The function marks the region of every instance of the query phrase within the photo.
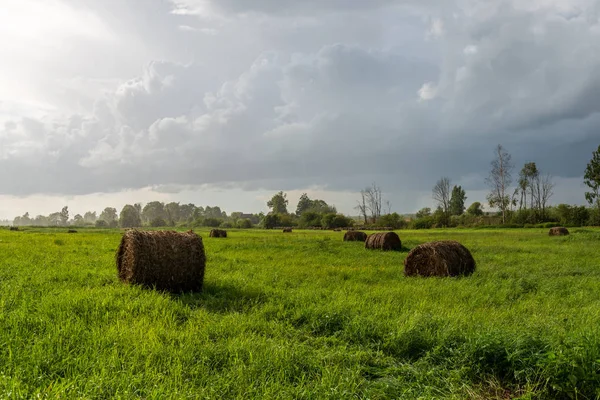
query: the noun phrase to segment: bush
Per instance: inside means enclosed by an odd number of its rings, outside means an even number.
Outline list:
[[[322,215],[316,212],[310,211],[306,211],[302,213],[302,214],[299,221],[299,226],[304,227],[320,227],[322,222]]]
[[[412,228],[415,229],[431,229],[434,224],[434,219],[431,217],[422,217],[412,221]]]
[[[219,226],[220,228],[229,229],[234,227],[233,223],[228,221],[224,221],[226,222],[222,222]]]
[[[249,229],[253,227],[252,222],[248,219],[241,219],[237,221],[237,227],[241,229]]]
[[[156,217],[150,221],[150,226],[153,227],[163,227],[167,225],[166,220],[161,217]]]
[[[322,216],[321,225],[322,226],[328,229],[341,228],[351,226],[353,222],[352,219],[340,214],[329,213]]]
[[[279,216],[278,214],[267,214],[263,219],[261,222],[262,227],[265,229],[272,229],[280,225],[280,221]]]
[[[400,229],[405,228],[408,224],[401,215],[395,213],[383,215],[379,220],[378,224],[382,226],[391,227],[395,229]]]
[[[222,221],[222,220],[215,218],[205,218],[202,223],[203,226],[210,227],[218,227],[221,225]]]
[[[106,221],[102,220],[97,220],[95,223],[96,228],[106,228],[108,227],[108,223]]]

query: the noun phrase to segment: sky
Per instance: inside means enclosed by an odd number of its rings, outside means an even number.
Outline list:
[[[3,0],[0,26],[0,218],[52,213],[68,204],[72,214],[154,200],[221,206],[225,211],[266,212],[266,201],[278,190],[286,191],[293,211],[301,192],[336,205],[339,211],[352,215],[361,189],[376,181],[394,212],[409,213],[434,204],[430,190],[442,175],[467,191],[467,203],[486,200],[486,180],[496,144],[502,144],[512,156],[515,178],[524,162],[535,161],[542,172],[552,174],[556,185],[551,203],[585,204],[582,174],[600,138],[600,0],[239,0]]]

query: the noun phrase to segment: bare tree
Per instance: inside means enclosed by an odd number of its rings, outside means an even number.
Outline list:
[[[367,203],[366,198],[367,198],[365,189],[360,191],[361,196],[361,200],[359,200],[357,206],[354,208],[358,210],[360,215],[364,218],[364,223],[366,224],[368,223],[367,216]]]
[[[451,190],[450,192],[450,179],[446,177],[442,177],[436,184],[433,188],[433,198],[443,210],[446,215],[449,211],[450,205]]]
[[[370,212],[372,221],[374,223],[378,220],[381,215],[382,211],[382,193],[381,188],[377,186],[377,185],[374,181],[371,186],[365,189],[365,193],[367,204],[367,208]]]
[[[540,220],[543,220],[546,216],[546,210],[549,200],[553,194],[554,183],[553,183],[551,175],[547,174],[543,176],[538,173],[530,180],[533,202],[537,211],[539,215]]]
[[[511,155],[504,149],[502,145],[498,144],[495,150],[495,158],[491,163],[491,168],[490,175],[486,180],[492,191],[486,196],[491,207],[497,207],[502,212],[502,222],[506,223],[506,215],[511,203],[511,198],[508,193],[512,180],[512,170],[514,166],[511,162]]]
[[[386,203],[386,208],[387,214],[391,214],[391,207],[392,209],[391,202],[388,200],[386,200],[385,205]]]

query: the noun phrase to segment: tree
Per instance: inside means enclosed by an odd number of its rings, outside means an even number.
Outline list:
[[[495,150],[495,158],[491,163],[491,168],[489,176],[486,180],[492,191],[488,194],[487,199],[491,207],[496,207],[501,211],[502,219],[502,223],[506,223],[506,215],[511,203],[510,198],[508,195],[510,186],[512,181],[512,170],[514,167],[511,161],[511,155],[504,149],[502,145],[498,144]]]
[[[365,189],[366,203],[369,211],[370,211],[372,223],[376,223],[382,213],[382,193],[381,188],[377,186],[377,185],[374,181],[371,186]]]
[[[153,201],[146,204],[143,209],[141,216],[144,222],[149,223],[153,220],[159,218],[166,220],[167,218],[166,211],[165,213],[164,203],[157,201]]]
[[[431,216],[431,208],[427,207],[426,207],[424,208],[423,208],[416,213],[416,218],[418,219],[427,217]]]
[[[117,210],[114,208],[110,207],[106,207],[102,212],[99,217],[99,220],[102,220],[106,222],[108,226],[112,227],[116,225],[118,217]]]
[[[461,186],[454,186],[452,190],[452,194],[450,200],[450,204],[449,211],[451,215],[463,215],[465,208],[465,202],[467,198],[465,192]]]
[[[73,219],[73,224],[77,226],[80,226],[84,224],[84,219],[82,215],[80,214],[76,214]]]
[[[471,204],[467,210],[467,214],[469,215],[476,216],[482,216],[484,213],[480,202],[475,202]]]
[[[69,215],[68,206],[64,206],[61,211],[59,217],[59,224],[62,226],[66,226],[69,218]]]
[[[129,205],[125,205],[121,211],[119,219],[119,225],[123,228],[130,228],[139,227],[142,225],[141,221],[141,217],[138,210],[135,206],[127,204]]]
[[[311,208],[313,204],[312,200],[308,197],[307,193],[303,193],[300,197],[297,206],[296,211],[296,215],[301,216],[303,212],[307,211]]]
[[[197,208],[194,204],[190,203],[191,204],[184,204],[180,205],[179,212],[180,219],[181,221],[190,222],[194,219],[194,214]]]
[[[538,173],[534,178],[532,182],[532,186],[534,187],[533,193],[535,193],[534,197],[537,210],[539,216],[542,221],[546,218],[546,210],[549,200],[553,194],[554,182],[553,184],[552,177],[548,174],[542,176]]]
[[[174,225],[178,222],[180,217],[179,215],[180,207],[179,203],[173,202],[166,204],[164,209],[166,214],[167,220],[169,223],[169,225]]]
[[[267,206],[271,209],[273,213],[278,214],[287,214],[287,210],[288,200],[286,199],[287,195],[281,191],[276,194],[267,202]]]
[[[85,213],[83,217],[84,218],[84,222],[89,223],[95,223],[97,219],[96,211],[92,212],[89,211]]]
[[[357,203],[358,203],[356,207],[354,208],[359,211],[360,217],[361,215],[364,219],[364,224],[368,224],[367,209],[367,204],[366,199],[367,199],[365,190],[360,190],[361,198]]]
[[[432,196],[444,213],[448,213],[450,205],[450,179],[446,177],[443,177],[439,180],[438,180],[432,191]]]
[[[584,176],[584,183],[592,190],[585,193],[585,198],[591,206],[595,205],[600,213],[600,145],[597,150],[593,152],[592,158],[587,165]]]
[[[264,229],[272,229],[280,224],[280,219],[278,214],[266,214],[261,222]]]

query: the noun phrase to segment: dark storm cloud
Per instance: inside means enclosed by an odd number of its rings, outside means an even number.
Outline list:
[[[482,190],[495,144],[502,143],[512,154],[516,165],[535,160],[541,169],[564,178],[581,176],[592,150],[600,143],[599,114],[600,23],[592,8],[581,6],[576,16],[550,0],[523,5],[508,1],[463,8],[459,2],[451,3],[456,12],[441,15],[433,2],[421,4],[417,22],[407,31],[415,40],[394,37],[393,17],[407,18],[406,10],[395,9],[396,1],[312,1],[211,2],[178,0],[177,14],[167,16],[174,28],[174,18],[184,18],[186,24],[219,27],[210,48],[214,50],[195,62],[155,61],[147,64],[143,73],[98,99],[92,113],[61,118],[35,120],[14,118],[0,126],[0,193],[20,194],[43,193],[79,194],[153,186],[172,192],[178,188],[208,184],[228,188],[291,190],[317,185],[333,190],[357,191],[374,180],[399,192],[428,191],[439,176],[449,176],[456,182],[465,182],[468,190]],[[228,47],[240,45],[229,40],[255,30],[252,21],[236,15],[252,11],[264,14],[256,23],[278,38],[260,43],[265,50],[251,62],[231,67]],[[375,25],[380,24],[382,7],[386,9],[386,25],[366,42],[329,42],[329,37],[352,36],[360,27],[321,24],[331,12],[354,11]],[[288,37],[292,28],[268,21],[281,15],[305,17],[308,13],[313,22],[293,27],[297,34]],[[175,48],[191,47],[198,40],[190,29],[185,47],[179,42],[182,32],[172,33]],[[311,31],[318,31],[322,42],[317,50],[310,50],[317,42]],[[305,31],[310,45],[299,43]]]

